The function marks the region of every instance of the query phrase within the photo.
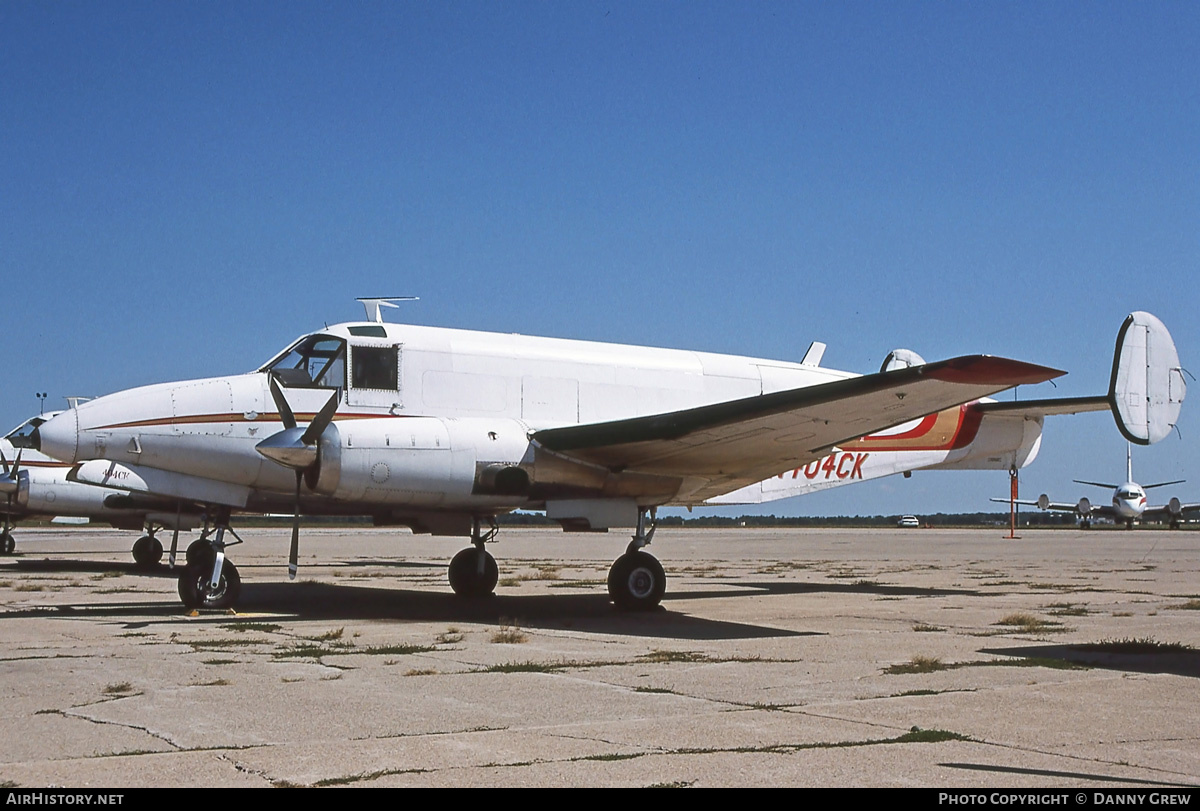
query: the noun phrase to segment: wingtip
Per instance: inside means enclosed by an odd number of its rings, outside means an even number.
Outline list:
[[[1008,387],[1045,382],[1064,375],[1065,371],[1017,360],[987,355],[977,355],[957,358],[927,365],[925,373],[930,377],[947,382],[979,385],[988,384],[1004,385]]]

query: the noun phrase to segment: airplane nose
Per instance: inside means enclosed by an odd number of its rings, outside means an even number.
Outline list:
[[[77,462],[78,440],[78,415],[76,409],[70,409],[53,417],[35,429],[33,437],[34,449],[65,462],[72,463]]]

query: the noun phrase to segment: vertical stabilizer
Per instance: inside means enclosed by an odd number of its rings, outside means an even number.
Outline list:
[[[1129,315],[1119,331],[1114,358],[1109,397],[1115,420],[1122,434],[1131,442],[1147,446],[1166,437],[1176,424],[1186,391],[1186,387],[1174,342],[1165,325],[1153,315],[1139,311]]]

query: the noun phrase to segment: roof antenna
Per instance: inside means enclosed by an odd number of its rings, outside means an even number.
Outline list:
[[[397,308],[397,305],[391,302],[402,301],[414,301],[419,300],[419,297],[407,296],[401,297],[360,297],[355,299],[362,303],[366,311],[367,320],[377,323],[383,323],[381,308],[385,307],[390,308]]]

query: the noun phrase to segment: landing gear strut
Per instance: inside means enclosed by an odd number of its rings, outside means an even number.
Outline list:
[[[207,542],[208,551],[200,550],[199,559],[184,568],[179,578],[178,591],[181,600],[186,607],[193,609],[224,610],[232,608],[240,595],[240,576],[235,565],[225,557],[226,546],[243,542],[228,525],[228,514],[216,520],[216,535]],[[236,539],[234,543],[228,545],[224,539],[227,532]]]
[[[611,599],[619,609],[644,611],[653,609],[659,605],[665,592],[666,576],[662,566],[657,559],[641,549],[651,542],[656,526],[654,522],[656,511],[653,507],[650,512],[650,529],[646,531],[646,511],[639,511],[636,533],[624,554],[616,560],[610,569],[608,580],[608,589]]]
[[[484,544],[494,539],[498,531],[494,518],[490,519],[489,529],[485,532],[481,532],[481,522],[477,517],[473,522],[471,541],[473,545],[458,552],[449,564],[448,577],[451,588],[459,597],[482,597],[492,595],[498,580],[498,568],[494,557],[484,549]]]

